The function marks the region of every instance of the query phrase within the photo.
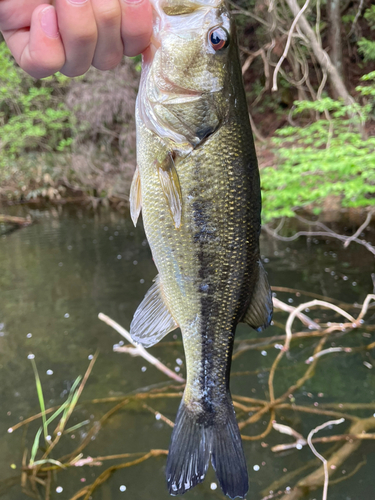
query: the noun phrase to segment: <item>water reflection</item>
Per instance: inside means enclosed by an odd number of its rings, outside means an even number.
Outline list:
[[[19,474],[24,446],[30,447],[38,425],[32,423],[26,437],[21,430],[8,435],[7,428],[39,411],[34,378],[28,355],[34,354],[40,374],[47,406],[61,405],[78,375],[83,373],[97,348],[100,354],[84,392],[83,400],[121,396],[137,389],[165,382],[165,376],[139,358],[113,352],[112,346],[121,342],[119,335],[96,318],[102,311],[127,329],[138,305],[151,284],[156,272],[142,227],[135,229],[129,219],[117,213],[103,212],[92,215],[79,209],[33,211],[37,224],[0,238],[0,444],[0,480]],[[286,244],[264,236],[262,243],[262,256],[272,285],[308,291],[335,298],[347,303],[361,302],[372,289],[373,256],[363,248],[353,244],[346,250],[336,241],[302,240]],[[329,402],[368,402],[374,400],[375,386],[373,374],[364,361],[373,366],[373,358],[362,353],[349,356],[339,353],[319,363],[319,372],[292,396],[300,404],[323,404]],[[116,413],[84,451],[93,457],[168,447],[171,430],[162,419],[139,406]],[[275,455],[270,449],[272,445],[286,441],[285,437],[273,432],[264,441],[245,441],[244,446],[248,461],[251,485],[249,499],[260,499],[262,490],[278,478],[312,459],[310,449],[294,450]],[[93,497],[106,499],[169,499],[164,482],[165,459],[160,457],[133,468],[117,472]],[[266,347],[244,353],[233,364],[232,392],[256,398],[265,398],[269,368],[280,349]],[[329,500],[372,498],[374,485],[371,472],[374,465],[374,445],[370,442],[361,445],[361,453],[367,456],[367,462],[353,478],[330,488]],[[94,466],[71,469],[58,476],[50,497],[68,499],[86,483],[91,483],[105,468]],[[304,363],[311,350],[311,341],[302,341],[296,344],[275,381],[275,392],[280,395],[306,367]],[[179,334],[175,333],[150,351],[177,373],[184,375],[184,357]],[[212,470],[203,484],[185,495],[186,499],[223,498]],[[69,425],[86,421],[95,422],[112,406],[92,404],[78,406]],[[282,421],[305,435],[319,423],[313,414],[289,413]],[[86,435],[89,425],[83,425],[61,442],[60,454],[70,453]],[[153,401],[154,408],[173,421],[180,399]],[[293,306],[308,299],[297,292],[276,291],[278,297]],[[358,454],[345,463],[337,477],[348,476],[359,460]],[[26,498],[17,484],[2,497],[8,500],[20,500]],[[267,417],[245,430],[249,434],[259,434],[268,423]],[[238,339],[258,336],[242,324],[238,330]],[[344,338],[345,345],[357,344],[363,331]],[[283,333],[275,326],[266,331],[263,336]],[[339,338],[331,341],[328,346],[341,345]],[[330,312],[324,312],[320,318],[330,318]],[[320,493],[306,498],[319,498]]]

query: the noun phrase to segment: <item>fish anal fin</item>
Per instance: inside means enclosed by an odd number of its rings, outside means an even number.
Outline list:
[[[181,223],[182,207],[182,196],[180,184],[177,172],[172,155],[169,153],[166,158],[166,159],[161,162],[156,161],[155,164],[158,171],[160,183],[168,204],[176,229],[180,227]]]
[[[272,296],[271,290],[268,281],[266,272],[261,262],[259,260],[259,275],[257,283],[254,289],[251,302],[242,320],[242,322],[246,323],[259,332],[265,329],[265,328],[271,324],[273,311]]]
[[[141,211],[142,206],[141,185],[141,181],[138,164],[133,176],[132,184],[131,184],[129,201],[130,203],[130,211],[131,217],[135,227]]]
[[[172,316],[165,302],[159,276],[157,276],[154,283],[146,294],[142,302],[139,306],[134,315],[130,328],[130,333],[134,341],[148,348],[160,341],[165,335],[179,326]]]

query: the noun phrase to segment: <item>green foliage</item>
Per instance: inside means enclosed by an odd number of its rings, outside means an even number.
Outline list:
[[[358,42],[358,48],[359,52],[363,55],[365,62],[375,61],[375,41],[364,38],[361,38]],[[364,16],[372,30],[375,30],[375,5],[373,5],[365,11]]]
[[[36,82],[22,71],[15,65],[8,49],[4,43],[0,43],[0,175],[12,164],[20,162],[27,155],[36,151],[65,151],[70,148],[71,140],[70,136],[71,124],[70,111],[55,95],[60,93],[67,81],[65,77],[52,77]]]
[[[277,168],[271,167],[262,169],[262,178],[264,215],[267,220],[283,216],[293,217],[296,209],[310,205],[317,214],[324,199],[330,196],[339,197],[343,207],[355,207],[375,205],[375,137],[362,138],[363,125],[373,104],[346,106],[340,101],[325,98],[316,102],[299,101],[295,103],[295,115],[311,110],[320,113],[329,112],[330,119],[321,119],[304,127],[290,126],[279,130],[273,142],[278,148],[276,152],[278,163]],[[374,101],[375,85],[371,85],[362,91]]]

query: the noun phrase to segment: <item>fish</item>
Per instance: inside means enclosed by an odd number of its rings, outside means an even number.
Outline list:
[[[134,341],[149,349],[177,327],[181,329],[186,360],[186,384],[173,429],[166,466],[167,487],[171,495],[181,495],[203,481],[211,461],[223,493],[232,498],[245,498],[248,491],[248,472],[240,434],[231,397],[229,382],[234,336],[238,323],[243,322],[260,332],[270,324],[272,316],[272,298],[266,273],[261,262],[259,246],[261,202],[260,179],[242,77],[235,25],[224,0],[151,0],[154,11],[154,25],[150,45],[143,54],[141,79],[136,105],[137,165],[130,191],[130,211],[135,225],[141,212],[146,234],[158,274],[134,315],[129,331]]]

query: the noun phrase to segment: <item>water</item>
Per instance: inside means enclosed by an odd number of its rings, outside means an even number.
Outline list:
[[[81,398],[82,402],[111,397],[120,397],[135,391],[168,383],[166,376],[139,357],[113,352],[113,346],[122,340],[119,334],[98,319],[98,313],[103,312],[128,329],[133,313],[151,284],[156,272],[142,228],[134,229],[130,219],[120,214],[107,212],[93,215],[78,208],[31,212],[39,223],[0,237],[0,492],[5,500],[20,500],[28,497],[21,491],[20,482],[10,489],[3,487],[2,481],[20,474],[24,447],[30,451],[39,423],[33,423],[9,434],[7,429],[39,411],[35,381],[29,354],[35,355],[47,407],[58,406],[64,402],[76,377],[84,374],[93,354],[99,349],[99,356]],[[367,293],[372,293],[373,256],[353,243],[346,251],[338,241],[300,240],[285,244],[265,236],[262,241],[262,254],[272,285],[299,289],[332,297],[347,303],[362,302]],[[352,353],[335,353],[322,357],[315,376],[293,394],[297,404],[318,407],[325,403],[366,403],[374,401],[375,388],[373,350]],[[171,428],[142,405],[133,403],[111,417],[83,452],[84,456],[96,457],[168,448]],[[291,442],[292,438],[273,431],[264,439],[243,442],[250,475],[249,500],[261,500],[261,490],[314,457],[308,448],[275,454],[271,450],[272,445]],[[168,500],[164,477],[165,456],[117,471],[92,495],[94,499]],[[329,500],[352,500],[373,498],[374,485],[375,441],[366,441],[339,469],[333,479],[348,477],[359,462],[367,460],[355,475],[329,488]],[[232,393],[266,400],[268,370],[278,352],[276,348],[262,347],[242,353],[233,362]],[[67,427],[87,421],[85,425],[63,437],[52,456],[56,459],[73,451],[85,436],[91,426],[116,404],[112,402],[80,404],[74,412]],[[91,483],[110,465],[124,461],[104,461],[102,466],[73,467],[53,475],[51,498],[69,500],[81,488]],[[275,394],[280,396],[306,369],[305,362],[318,340],[310,339],[293,344],[291,352],[283,360],[275,378]],[[184,377],[184,356],[179,333],[174,333],[149,351]],[[306,413],[284,411],[277,413],[277,421],[294,428],[306,437],[309,431],[330,418]],[[329,339],[325,347],[338,346],[358,347],[374,341],[372,332],[360,330]],[[223,498],[212,469],[204,483],[185,495],[186,500]],[[179,398],[147,400],[147,405],[174,421]],[[274,325],[260,336],[243,325],[239,326],[237,340],[282,334],[282,330]],[[293,306],[311,299],[292,292],[278,292],[277,297]],[[265,429],[270,416],[266,415],[258,422],[242,430],[243,434],[256,435]],[[332,318],[330,312],[310,313],[313,318]],[[306,499],[321,499],[321,490],[307,494]],[[374,414],[375,408],[355,413],[362,417]],[[343,433],[349,428],[346,423],[330,432]],[[365,318],[374,325],[374,309]],[[323,455],[329,445],[316,445]],[[296,480],[291,480],[280,489],[294,486]],[[285,320],[286,316],[278,314],[275,321]],[[238,410],[239,418],[246,416]]]

